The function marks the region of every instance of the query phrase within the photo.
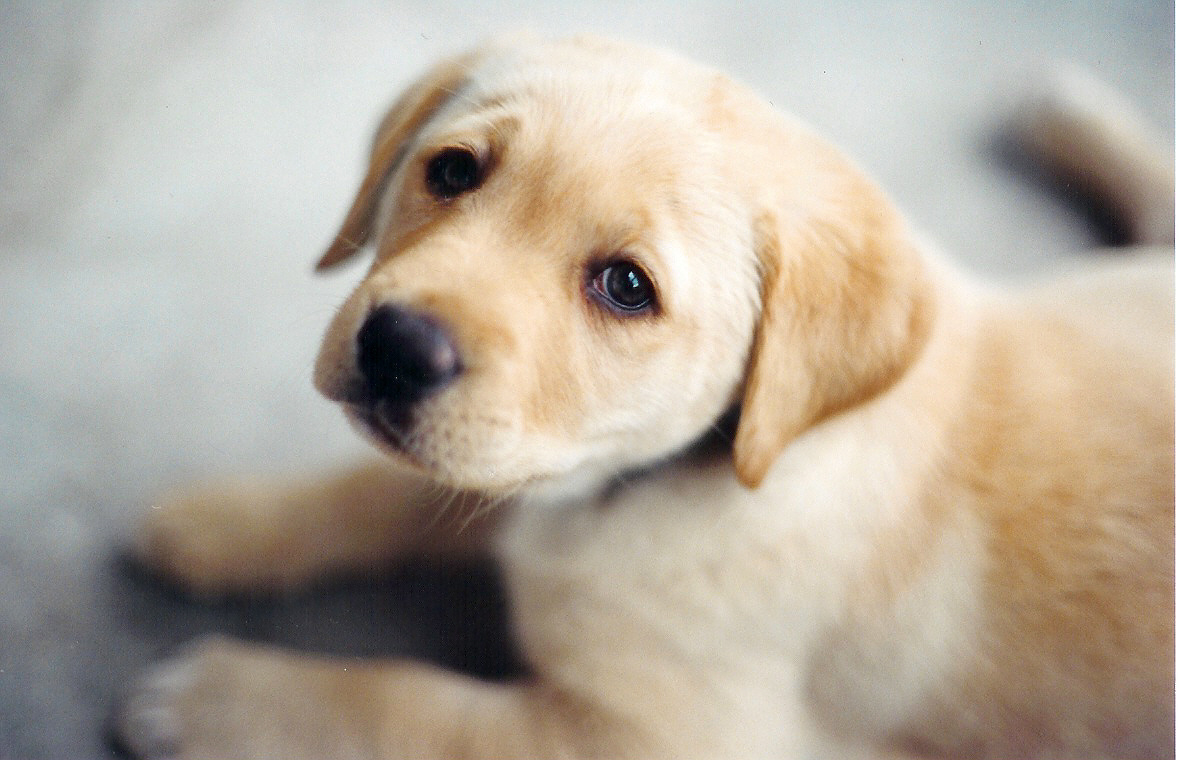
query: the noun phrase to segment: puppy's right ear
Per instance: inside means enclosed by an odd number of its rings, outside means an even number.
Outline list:
[[[444,61],[433,68],[411,86],[394,104],[382,120],[376,134],[368,168],[342,226],[328,249],[317,263],[315,271],[323,271],[354,256],[365,245],[371,234],[380,194],[394,168],[401,159],[410,140],[425,123],[461,86],[482,53],[477,52]]]

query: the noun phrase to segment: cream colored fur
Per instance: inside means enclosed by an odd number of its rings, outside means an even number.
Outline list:
[[[435,68],[403,95],[380,126],[368,174],[323,268],[374,244],[377,261],[326,331],[315,383],[397,460],[309,484],[231,483],[176,497],[148,515],[139,549],[146,562],[193,589],[210,592],[293,586],[326,572],[359,571],[418,553],[463,555],[489,548],[502,560],[520,646],[534,675],[517,683],[487,684],[419,664],[326,661],[218,640],[206,641],[145,677],[119,718],[126,744],[145,758],[539,758],[1172,757],[1174,753],[1174,472],[1173,265],[1170,251],[1106,254],[1085,271],[1017,291],[984,288],[946,263],[842,153],[727,78],[668,54],[600,40],[502,42]],[[1163,238],[1174,223],[1171,161],[1125,110],[1096,108],[1083,96],[1036,105],[1025,135],[1066,172],[1084,172],[1143,237]],[[385,302],[407,305],[440,321],[455,338],[465,369],[452,385],[419,403],[411,429],[395,435],[348,395],[356,379],[356,333],[372,308]],[[587,273],[602,256],[634,259],[656,284],[658,307],[635,317],[609,311],[587,293]],[[476,152],[487,172],[477,189],[442,202],[422,182],[429,158],[456,145]],[[1077,161],[1065,144],[1100,145],[1102,161]]]

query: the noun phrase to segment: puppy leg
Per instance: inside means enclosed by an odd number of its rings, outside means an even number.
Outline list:
[[[303,482],[252,480],[225,482],[177,494],[152,505],[140,527],[134,548],[144,565],[197,594],[290,589],[324,575],[370,572],[415,555],[461,556],[478,552],[485,540],[496,511],[473,495],[442,490],[420,478],[381,462],[375,462],[329,477]]]
[[[540,682],[512,685],[484,683],[424,665],[327,660],[259,648],[214,638],[160,667],[140,683],[115,721],[122,743],[139,758],[213,759],[282,758],[289,760],[332,758],[427,758],[624,757],[623,750],[637,748],[619,743],[622,735],[617,723]]]

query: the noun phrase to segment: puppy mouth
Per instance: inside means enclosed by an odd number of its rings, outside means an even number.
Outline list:
[[[382,448],[401,456],[412,460],[409,431],[411,423],[411,413],[385,401],[377,401],[369,403],[346,402],[342,404],[346,417],[366,437]]]
[[[370,401],[341,401],[346,418],[360,434],[379,449],[438,483],[452,488],[483,492],[490,495],[514,495],[534,485],[543,483],[550,478],[546,473],[532,473],[521,476],[507,475],[495,464],[471,468],[459,466],[456,470],[455,463],[435,460],[430,455],[428,446],[423,451],[423,439],[414,432],[415,416],[412,409],[404,409],[399,405],[380,400]]]

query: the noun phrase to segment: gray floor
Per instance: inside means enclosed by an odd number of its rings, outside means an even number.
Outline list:
[[[590,30],[664,43],[729,70],[836,138],[888,187],[915,220],[976,269],[1004,278],[1046,268],[1096,240],[1089,221],[1005,158],[994,135],[1033,63],[1063,59],[1081,62],[1124,90],[1168,131],[1174,120],[1174,6],[1169,2],[758,2],[646,2],[481,4],[433,2],[302,4],[7,2],[0,10],[0,759],[106,757],[102,721],[131,674],[166,650],[201,632],[215,630],[319,650],[371,654],[410,653],[496,673],[506,667],[495,631],[499,603],[487,578],[416,570],[285,600],[200,605],[152,583],[119,558],[137,514],[168,484],[230,471],[307,471],[337,463],[363,450],[336,413],[310,390],[309,368],[322,327],[361,269],[315,280],[309,268],[345,209],[375,115],[397,88],[434,58],[499,29]]]

